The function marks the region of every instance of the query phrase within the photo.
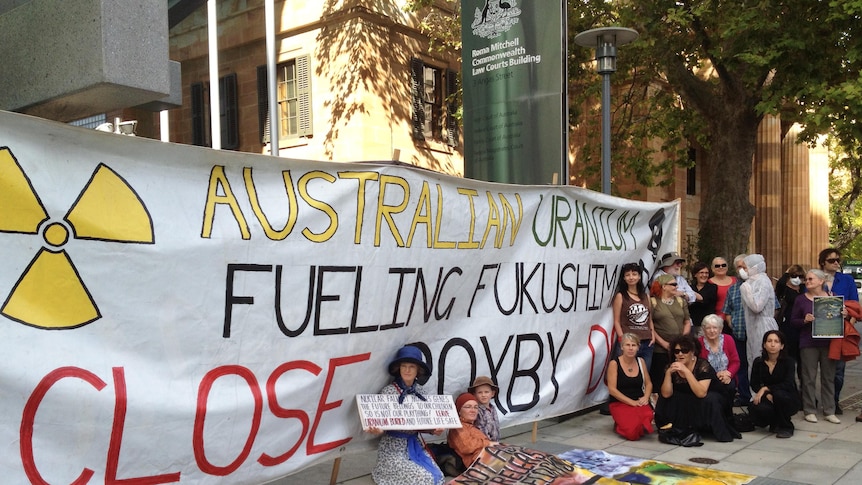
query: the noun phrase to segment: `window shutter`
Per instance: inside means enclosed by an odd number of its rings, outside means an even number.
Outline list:
[[[191,84],[190,88],[191,94],[191,111],[192,133],[192,145],[206,146],[205,139],[206,130],[204,112],[205,108],[204,101],[204,88],[203,83],[200,82]]]
[[[219,79],[220,87],[220,115],[221,121],[220,126],[223,149],[239,149],[239,143],[238,111],[237,78],[236,73],[231,73]]]
[[[457,73],[452,70],[446,70],[446,98],[447,114],[446,118],[447,138],[447,144],[452,147],[458,146],[458,133],[457,124],[455,116],[458,107],[457,102]]]
[[[313,135],[312,111],[311,98],[311,84],[310,61],[310,56],[306,55],[297,58],[295,62],[296,63],[298,124],[297,131],[297,135],[309,137]]]
[[[411,58],[410,64],[411,78],[412,110],[412,135],[414,139],[420,140],[424,140],[423,127],[425,119],[425,115],[423,103],[423,85],[424,81],[423,76],[424,64],[419,58]]]
[[[262,65],[257,67],[257,87],[258,109],[259,131],[259,136],[262,144],[266,144],[270,142],[270,120],[269,116],[267,66]]]

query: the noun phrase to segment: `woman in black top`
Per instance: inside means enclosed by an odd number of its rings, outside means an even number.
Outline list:
[[[704,317],[715,312],[716,303],[718,298],[718,288],[716,284],[708,281],[711,275],[708,265],[702,262],[697,262],[691,268],[693,279],[691,285],[696,294],[694,302],[689,304],[689,311],[692,322],[692,333],[696,336],[702,336],[701,324]]]
[[[639,337],[632,333],[624,333],[621,339],[622,354],[610,361],[607,372],[607,383],[610,395],[609,411],[615,422],[615,431],[628,440],[638,440],[645,434],[652,432],[652,426],[653,412],[649,402],[652,386],[646,364],[643,358],[637,356],[641,341]]]
[[[806,272],[802,266],[795,264],[790,266],[777,282],[775,288],[776,301],[780,307],[776,312],[775,318],[779,328],[784,334],[785,353],[796,362],[800,363],[799,336],[799,329],[790,324],[790,317],[796,297],[804,292],[804,282]],[[801,369],[797,364],[797,377],[801,380]]]
[[[700,351],[699,342],[690,335],[682,335],[672,340],[670,347],[674,359],[668,367],[661,387],[659,399],[655,411],[655,424],[662,429],[672,426],[683,433],[690,432],[710,431],[719,442],[728,442],[741,438],[740,434],[735,430],[724,413],[725,403],[725,394],[718,389],[716,373],[707,360],[698,358]]]
[[[777,438],[790,438],[794,432],[794,426],[790,418],[800,409],[800,401],[795,379],[795,363],[793,359],[785,355],[785,336],[780,330],[770,330],[763,335],[762,354],[753,361],[751,372],[751,387],[755,392],[749,405],[749,409],[756,426],[769,426],[769,430],[776,433]]]

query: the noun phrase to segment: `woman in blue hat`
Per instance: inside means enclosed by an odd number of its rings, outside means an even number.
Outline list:
[[[424,446],[417,431],[412,430],[384,431],[378,428],[368,428],[367,431],[375,435],[382,435],[378,448],[378,459],[372,473],[373,481],[379,485],[438,485],[443,483],[443,474]],[[414,399],[425,400],[425,392],[422,386],[430,378],[431,369],[425,362],[421,350],[413,345],[407,345],[399,349],[395,357],[388,365],[389,374],[395,379],[381,390],[380,394],[394,394],[399,396],[399,404],[410,396]],[[443,430],[435,430],[434,434],[440,434]]]

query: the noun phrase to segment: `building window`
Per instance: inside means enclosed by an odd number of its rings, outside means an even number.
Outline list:
[[[219,78],[219,101],[220,119],[221,149],[239,149],[238,103],[237,78],[235,72]],[[209,97],[207,93],[208,83],[200,82],[191,84],[191,98],[192,144],[200,146],[211,146],[211,128],[209,106]]]
[[[443,98],[442,85],[442,77],[440,69],[425,65],[423,68],[423,83],[422,100],[424,112],[423,134],[426,139],[442,139]]]
[[[238,103],[237,76],[234,72],[219,79],[220,119],[221,144],[223,149],[228,149],[235,150],[239,148]]]
[[[192,144],[199,146],[209,146],[207,141],[209,129],[209,125],[207,116],[208,112],[205,96],[204,83],[200,82],[191,85],[191,102]]]
[[[277,65],[277,97],[279,109],[279,137],[285,139],[312,136],[310,56],[302,56]],[[268,107],[267,80],[266,65],[258,66],[258,86],[259,130],[262,143],[270,143],[270,127]]]
[[[454,71],[442,69],[428,65],[414,57],[411,61],[411,84],[413,100],[413,138],[420,140],[433,140],[445,142],[451,146],[457,146],[457,136],[455,119],[453,115],[458,106],[454,99],[457,88],[456,75]]]
[[[296,63],[295,60],[278,65],[277,71],[277,98],[279,107],[280,123],[280,137],[296,136],[298,133],[298,97]]]
[[[69,122],[70,125],[91,129],[94,129],[103,124],[107,122],[107,118],[106,114],[102,113],[102,114],[95,115],[85,118]]]

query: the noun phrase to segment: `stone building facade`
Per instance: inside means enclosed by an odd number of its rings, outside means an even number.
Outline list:
[[[460,67],[460,53],[435,53],[419,29],[420,17],[404,12],[405,0],[294,0],[275,2],[279,98],[283,122],[279,143],[279,156],[303,159],[342,161],[372,161],[395,160],[450,174],[463,176],[465,161],[449,95],[456,91],[455,76]],[[770,273],[776,279],[789,264],[815,265],[817,252],[828,245],[828,162],[826,152],[796,143],[797,127],[782,128],[780,118],[767,117],[760,126],[750,198],[757,209],[748,250],[765,255]],[[217,2],[220,97],[227,105],[222,107],[222,148],[269,154],[268,123],[265,94],[264,0],[225,0]],[[170,59],[182,63],[182,107],[169,111],[170,142],[205,145],[209,144],[209,63],[207,39],[207,10],[204,4],[170,28]],[[695,258],[702,188],[708,183],[695,169],[676,168],[670,185],[659,187],[636,187],[623,180],[613,180],[616,188],[633,198],[648,201],[681,200],[680,251]],[[139,134],[158,133],[158,116],[140,112]],[[573,136],[570,153],[572,173],[577,173],[577,136]],[[437,2],[438,11],[446,15],[445,2]]]

